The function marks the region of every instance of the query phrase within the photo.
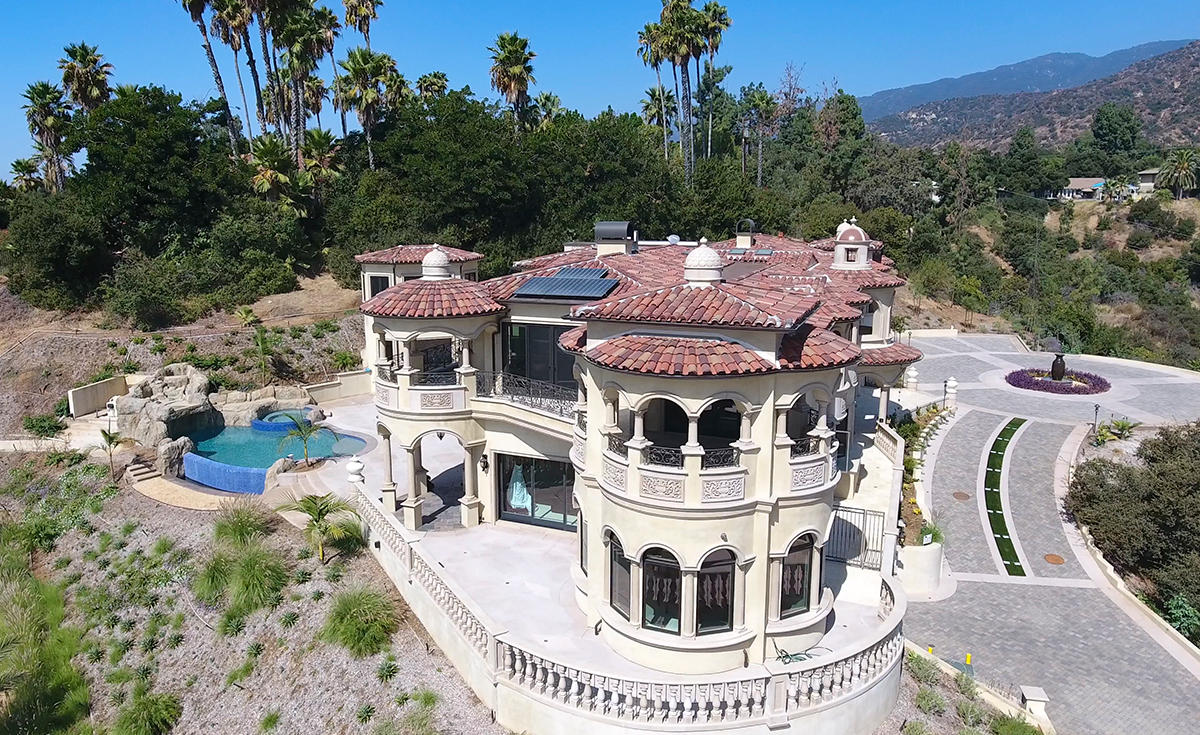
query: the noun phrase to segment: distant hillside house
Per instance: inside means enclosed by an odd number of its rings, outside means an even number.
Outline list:
[[[1066,187],[1056,193],[1055,198],[1062,200],[1098,200],[1102,198],[1102,191],[1106,180],[1102,178],[1084,177],[1074,177],[1069,179]]]
[[[1138,192],[1142,194],[1152,193],[1155,189],[1155,183],[1160,172],[1158,167],[1144,170],[1138,172]]]

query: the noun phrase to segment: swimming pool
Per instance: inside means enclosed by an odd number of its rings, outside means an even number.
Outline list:
[[[308,418],[311,408],[289,409],[275,411],[259,419],[252,419],[251,428],[261,431],[285,433],[294,429],[296,423],[311,423]]]
[[[216,462],[241,467],[266,469],[279,459],[292,454],[296,460],[302,460],[304,453],[303,443],[296,437],[286,438],[275,432],[263,431],[248,427],[224,427],[190,435],[196,446],[195,453]],[[350,456],[362,451],[366,444],[365,440],[326,429],[319,432],[308,441],[308,454],[310,458]]]

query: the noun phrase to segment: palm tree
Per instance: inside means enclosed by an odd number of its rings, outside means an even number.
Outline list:
[[[210,0],[181,0],[182,7],[188,12],[192,20],[197,26],[202,38],[202,45],[205,51],[217,89],[221,104],[226,117],[226,123],[232,152],[236,155],[238,150],[237,144],[239,133],[233,118],[217,62],[210,41],[204,15]]]
[[[66,172],[69,161],[61,149],[66,126],[69,121],[68,104],[64,98],[62,89],[48,82],[43,81],[30,84],[23,95],[27,102],[22,108],[26,114],[26,119],[43,167],[43,182],[46,189],[53,192],[61,192],[64,187]]]
[[[341,65],[346,74],[339,79],[335,95],[345,107],[356,112],[366,138],[369,168],[375,170],[372,135],[377,113],[384,100],[384,86],[390,74],[395,68],[395,63],[390,56],[363,48],[350,49]]]
[[[333,432],[326,427],[315,425],[304,419],[297,420],[294,416],[289,414],[289,418],[293,426],[287,433],[280,443],[280,450],[292,439],[298,439],[302,443],[305,465],[309,465],[309,442],[323,431]]]
[[[641,109],[643,118],[648,124],[661,126],[664,132],[664,147],[668,144],[666,132],[674,123],[677,113],[678,104],[673,91],[660,85],[646,90],[646,98],[641,101]]]
[[[329,97],[329,91],[324,82],[320,77],[310,76],[305,80],[304,97],[304,103],[306,108],[315,115],[317,124],[319,129],[321,124],[320,115],[324,103]]]
[[[118,432],[112,432],[102,429],[100,431],[101,439],[101,443],[99,447],[107,454],[110,471],[110,480],[115,480],[115,469],[113,457],[117,450],[123,445],[132,442],[132,439],[123,436]]]
[[[556,95],[547,91],[538,94],[532,104],[532,108],[536,113],[538,129],[543,129],[550,126],[565,110],[561,104],[561,99]]]
[[[323,6],[315,10],[314,19],[317,28],[323,39],[325,52],[329,55],[333,69],[335,90],[340,73],[335,54],[335,42],[340,33],[342,26],[335,12]],[[345,111],[334,99],[335,107],[339,111],[341,123],[343,139],[348,135]],[[318,113],[318,127],[320,127],[319,112]]]
[[[407,79],[394,68],[384,79],[384,106],[388,108],[395,108],[401,106],[415,95]]]
[[[276,512],[297,512],[308,516],[308,522],[305,528],[305,535],[310,544],[315,547],[321,564],[325,562],[324,548],[326,543],[346,538],[349,534],[347,521],[356,521],[358,517],[352,504],[329,493],[321,495],[309,495],[294,499],[277,507]]]
[[[448,88],[448,80],[446,74],[440,71],[436,71],[422,75],[417,82],[417,89],[419,94],[422,99],[427,100],[433,99],[444,95]]]
[[[272,361],[277,343],[277,338],[260,324],[256,329],[253,341],[255,350],[258,356],[263,386],[267,385],[269,369],[272,365]]]
[[[500,33],[495,42],[495,46],[487,47],[491,54],[492,65],[490,70],[491,86],[497,91],[504,95],[512,107],[514,119],[514,130],[519,138],[522,113],[529,100],[528,91],[530,85],[536,83],[533,73],[532,60],[537,54],[529,50],[529,40],[514,33]]]
[[[660,24],[654,23],[647,23],[638,35],[638,53],[644,64],[650,66],[654,69],[658,83],[657,88],[662,91],[661,65],[666,60],[663,45],[664,40]],[[665,106],[666,96],[661,93],[658,97],[660,108],[657,118],[662,126],[664,158],[669,160],[669,121],[675,117],[674,113],[669,114]]]
[[[762,188],[763,164],[763,142],[765,137],[770,134],[775,118],[777,104],[773,96],[764,88],[760,87],[751,92],[746,101],[750,117],[757,140],[757,168],[756,185]]]
[[[694,169],[694,144],[692,104],[689,64],[694,59],[698,60],[704,50],[704,16],[690,5],[691,0],[668,0],[664,5],[660,21],[663,35],[664,55],[678,69],[682,87],[679,97],[681,108],[679,119],[680,123],[681,143],[684,159],[685,180],[690,186]]]
[[[323,32],[317,25],[311,6],[303,11],[290,14],[283,29],[276,34],[276,40],[284,50],[283,62],[289,77],[292,103],[291,132],[290,141],[297,168],[303,168],[302,150],[307,116],[304,101],[304,90],[308,76],[316,69],[319,59],[324,55],[326,46]]]
[[[247,30],[252,20],[252,15],[247,5],[241,0],[211,0],[213,13],[211,23],[211,31],[223,43],[230,47],[233,53],[235,62],[235,71],[243,104],[243,112],[246,119],[249,140],[253,141],[254,135],[248,103],[240,70],[239,54],[242,49]]]
[[[337,160],[340,148],[331,132],[319,128],[307,130],[304,151],[305,169],[313,178],[316,199],[320,200],[325,185],[340,176],[341,167]]]
[[[258,27],[260,43],[266,75],[268,82],[267,86],[268,100],[274,99],[270,81],[273,77],[271,52],[268,37],[269,24],[266,16],[270,0],[246,0],[247,5],[251,11]],[[263,101],[261,93],[261,85],[258,73],[249,51],[249,44],[247,39],[248,60],[250,65],[256,91],[259,95],[258,102],[260,113],[260,126],[265,133],[267,118],[266,108],[269,104]],[[282,132],[276,122],[276,132],[281,136]]]
[[[1170,152],[1156,179],[1156,184],[1167,186],[1174,189],[1177,199],[1181,198],[1184,192],[1196,188],[1197,182],[1197,163],[1194,149],[1179,149]]]
[[[260,319],[250,306],[243,306],[236,311],[235,315],[242,327],[250,327],[260,322]]]
[[[343,0],[345,11],[345,22],[347,27],[351,26],[357,29],[364,37],[366,48],[370,51],[370,24],[377,19],[377,8],[384,6],[382,0]]]
[[[16,159],[9,168],[13,176],[13,184],[18,191],[27,192],[43,187],[43,181],[40,175],[40,163],[34,158]]]
[[[58,60],[58,67],[63,73],[62,82],[68,97],[75,105],[85,112],[90,112],[109,99],[111,94],[108,81],[113,71],[113,66],[103,60],[103,56],[98,53],[98,47],[82,43],[69,45],[64,48],[66,56]]]
[[[709,55],[709,69],[715,69],[715,57],[721,45],[724,33],[731,26],[732,21],[728,14],[728,9],[714,0],[710,0],[703,7],[705,46]],[[706,158],[711,156],[712,129],[713,117],[713,101],[710,95],[708,110],[706,145]]]

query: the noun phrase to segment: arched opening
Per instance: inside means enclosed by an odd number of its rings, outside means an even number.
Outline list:
[[[817,427],[819,416],[819,408],[807,402],[808,396],[800,396],[793,404],[787,413],[786,422],[786,435],[793,441],[790,453],[792,457],[806,456],[815,453],[819,450],[819,440],[810,434]]]
[[[648,550],[643,554],[641,567],[643,584],[642,589],[642,602],[643,606],[642,627],[676,635],[680,634],[682,576],[680,564],[673,554],[661,548],[656,547]]]
[[[630,610],[632,567],[631,560],[626,557],[621,542],[615,534],[609,533],[608,537],[609,553],[609,599],[611,607],[627,620],[630,616]]]
[[[730,467],[739,463],[739,451],[731,445],[740,440],[742,416],[733,400],[722,399],[711,404],[702,412],[698,419],[698,440],[705,451],[702,460],[702,468]]]
[[[872,336],[874,329],[875,315],[879,307],[873,300],[860,320],[859,332],[861,336]]]
[[[697,634],[702,635],[731,631],[733,627],[735,587],[734,575],[736,559],[733,553],[725,548],[713,552],[708,555],[699,569],[696,593],[696,612]]]
[[[806,533],[793,542],[783,561],[780,591],[780,618],[783,619],[807,612],[810,608],[810,595],[813,561],[814,537]]]
[[[430,386],[439,385],[452,385],[457,383],[458,379],[456,368],[460,367],[463,354],[462,344],[463,340],[437,335],[423,337],[418,335],[412,344],[411,355],[412,367],[419,371],[414,376],[413,384]]]
[[[673,401],[662,398],[654,398],[643,408],[644,436],[652,445],[643,449],[643,459],[646,464],[674,467],[683,467],[683,456],[680,448],[688,441],[689,419],[684,409]]]

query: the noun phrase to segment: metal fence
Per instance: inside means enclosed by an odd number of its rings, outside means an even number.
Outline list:
[[[834,509],[834,518],[829,538],[826,542],[824,555],[827,560],[844,562],[850,566],[879,570],[881,566],[883,546],[883,533],[885,522],[885,514],[880,511],[837,505]]]
[[[738,465],[740,460],[740,450],[732,447],[726,447],[724,448],[706,449],[702,457],[702,469],[734,467]]]
[[[577,390],[547,382],[501,372],[491,372],[481,371],[476,374],[476,393],[478,397],[502,399],[569,419],[574,417],[577,401]]]

